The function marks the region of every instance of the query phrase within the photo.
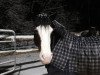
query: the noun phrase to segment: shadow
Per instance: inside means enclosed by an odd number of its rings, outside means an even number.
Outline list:
[[[39,66],[35,66],[24,68],[23,69],[19,68],[19,69],[12,72],[6,75],[14,75],[15,72],[19,72],[19,74],[17,75],[20,75],[20,71],[22,71],[35,68],[45,66],[43,65],[37,65]],[[46,75],[48,74],[44,74],[42,75]]]
[[[8,71],[8,70],[4,68],[0,68],[0,74],[4,72]]]
[[[40,62],[40,60],[35,60],[37,61],[32,61],[21,63],[15,65],[17,66],[29,64]],[[13,65],[7,65],[9,66],[4,66],[0,67],[0,69],[3,68],[9,68],[15,66]]]
[[[25,63],[16,64],[16,68],[17,66],[16,70],[6,75],[14,75],[15,72],[19,72],[19,74],[17,75],[20,75],[20,71],[22,71],[30,69],[36,68],[44,66],[45,65],[41,65],[33,66],[21,69],[21,66],[25,65],[32,64],[39,62],[40,62],[40,60],[36,60],[36,61],[25,62]],[[7,69],[13,67],[13,65],[9,65],[11,66],[5,66],[1,68],[0,69],[0,73],[2,73],[8,71]],[[48,74],[43,74],[46,75]]]

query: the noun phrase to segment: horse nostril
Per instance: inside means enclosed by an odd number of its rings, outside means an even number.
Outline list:
[[[44,55],[42,55],[42,58],[45,59]]]
[[[40,52],[40,58],[43,64],[49,64],[51,62],[53,54],[52,53],[48,54],[41,54]]]

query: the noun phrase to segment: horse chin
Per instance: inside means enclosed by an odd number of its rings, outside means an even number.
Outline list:
[[[53,54],[51,53],[47,53],[43,54],[45,53],[40,53],[40,59],[43,64],[50,64],[50,63],[52,59]]]

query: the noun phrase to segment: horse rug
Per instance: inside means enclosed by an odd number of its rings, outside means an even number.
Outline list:
[[[51,63],[54,66],[64,71],[66,70],[70,72],[85,73],[90,73],[95,75],[99,74],[97,75],[100,75],[100,37],[98,36],[92,36],[88,37],[76,36],[72,34],[70,34],[67,30],[66,33],[63,38],[59,39],[59,40],[53,50],[53,57]]]

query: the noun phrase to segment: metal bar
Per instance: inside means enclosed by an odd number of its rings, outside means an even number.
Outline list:
[[[0,43],[12,42],[15,42],[13,41],[0,41]]]
[[[0,32],[9,32],[16,33],[12,30],[6,29],[0,29]]]

